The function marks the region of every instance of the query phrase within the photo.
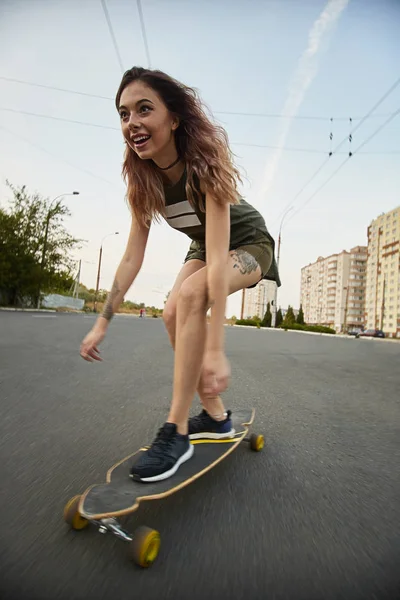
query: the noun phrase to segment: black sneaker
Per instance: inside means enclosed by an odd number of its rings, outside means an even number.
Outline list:
[[[235,430],[232,426],[231,411],[228,410],[226,419],[222,421],[215,421],[204,409],[200,414],[189,419],[189,439],[218,439],[233,438],[235,434]]]
[[[190,459],[194,451],[194,447],[190,444],[189,437],[178,433],[176,424],[170,423],[165,423],[160,429],[155,440],[147,451],[141,453],[137,461],[131,468],[130,473],[130,477],[137,481],[148,482],[161,481],[173,475],[178,469],[181,464]]]

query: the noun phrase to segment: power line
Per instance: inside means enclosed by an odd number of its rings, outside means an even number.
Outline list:
[[[286,223],[289,221],[305,207],[336,175],[349,160],[353,156],[374,137],[392,120],[398,115],[400,114],[400,107],[398,110],[391,114],[391,116],[382,124],[365,140],[361,143],[355,151],[348,155],[346,159],[342,162],[336,170],[330,175],[328,179],[323,182],[311,196],[302,204],[298,208],[288,219]]]
[[[281,216],[299,196],[320,172],[325,166],[329,160],[330,156],[338,151],[341,147],[359,128],[371,115],[376,108],[389,96],[400,83],[400,76],[389,89],[385,93],[361,119],[359,123],[352,129],[349,135],[343,138],[343,139],[335,148],[323,162],[318,168],[308,181],[303,186],[299,192],[289,202],[281,212],[278,218],[278,221]],[[389,116],[389,121],[394,117],[391,113]],[[290,218],[294,218],[292,214]]]
[[[39,145],[30,141],[30,140],[16,133],[1,125],[0,124],[0,129],[13,136],[20,139],[26,143],[39,150],[68,165],[68,166],[80,171],[87,175],[104,182],[116,188],[120,189],[116,184],[100,176],[95,174],[88,170],[78,166],[60,157]]]
[[[374,111],[394,90],[400,83],[400,76],[389,89],[376,103],[360,121],[355,128],[351,130],[349,136],[352,136],[359,128],[371,115]],[[350,138],[346,137],[338,145],[334,151],[335,152]],[[393,118],[390,114],[388,122]]]
[[[145,48],[146,56],[147,58],[148,68],[151,69],[151,62],[149,49],[148,45],[146,32],[144,20],[141,3],[141,0],[137,0],[137,4],[140,22],[141,24],[141,28],[143,40]]]
[[[230,146],[236,145],[241,146],[270,149],[279,149],[285,151],[318,154],[329,154],[327,150],[323,150],[307,148],[283,147],[271,145],[261,144],[246,143],[231,141]],[[366,155],[395,155],[400,154],[400,150],[387,151],[372,151],[362,152],[359,154]],[[342,152],[335,152],[336,155],[343,155],[349,153],[344,151]],[[391,112],[389,116],[392,114]]]
[[[0,76],[0,80],[7,81],[7,82],[16,83],[33,87],[43,88],[45,89],[78,95],[111,101],[113,98],[105,96],[74,90],[43,84],[36,83],[9,77]]]
[[[17,114],[21,114],[41,118],[59,121],[98,128],[111,130],[120,131],[120,129],[116,127],[109,126],[87,122],[83,121],[75,120],[59,117],[26,111],[20,110],[4,107],[0,107],[0,110]]]
[[[400,151],[396,150],[392,150],[394,151],[373,151],[361,152],[358,154],[365,155],[396,155],[400,154]],[[336,153],[339,154],[343,154],[341,153]]]
[[[296,115],[284,115],[277,113],[254,113],[225,111],[211,111],[216,114],[247,117],[266,118],[291,119],[303,120],[322,121],[328,121],[332,118],[336,121],[348,121],[350,117],[328,117],[318,116]],[[31,82],[24,80],[4,76],[0,76],[0,80],[23,85],[41,88],[66,93],[110,101],[114,101],[114,98],[97,94],[91,93],[39,83]],[[370,115],[370,118],[387,118],[392,113],[379,113],[381,114]],[[353,121],[361,120],[365,117],[352,117]]]
[[[230,145],[245,146],[258,148],[275,149],[280,149],[280,147],[271,145],[259,144],[248,143],[236,142],[232,141],[234,142],[230,142]],[[283,149],[286,151],[300,152],[318,154],[326,154],[326,151],[315,149],[300,148],[284,147]]]
[[[366,140],[364,140],[352,154],[354,155],[356,153],[364,146],[374,137],[392,120],[397,116],[400,114],[400,108],[399,108],[386,119],[386,121],[379,126]]]
[[[110,35],[112,39],[113,44],[116,54],[119,65],[121,69],[121,72],[124,73],[124,69],[121,56],[119,50],[116,39],[114,33],[111,21],[109,15],[105,0],[101,0],[101,2],[105,16],[108,26]]]
[[[350,117],[325,117],[321,116],[299,115],[286,115],[278,113],[251,113],[243,112],[221,111],[211,111],[215,114],[238,116],[252,117],[267,118],[290,119],[320,121],[328,122],[331,118],[336,121],[348,121]],[[382,118],[386,117],[391,113],[386,113],[384,114],[380,114],[372,115],[376,118]],[[352,117],[352,120],[355,121],[362,120],[363,117]]]
[[[120,132],[120,128],[89,122],[71,119],[27,111],[5,107],[0,107],[0,111],[9,112],[15,114],[20,114],[45,119],[53,120],[66,123],[70,123],[80,125]],[[323,150],[309,148],[281,147],[272,145],[262,144],[257,144],[237,142],[234,141],[229,144],[234,145],[259,148],[275,150],[280,149],[284,151],[318,154],[328,154],[327,151]],[[377,151],[375,152],[361,153],[364,154],[398,154],[400,151],[393,151],[383,152]],[[293,200],[302,192],[311,180],[311,178],[303,187]],[[330,158],[328,157],[319,170],[320,170],[325,163]],[[348,154],[344,152],[336,154]],[[317,174],[316,172],[313,177]]]

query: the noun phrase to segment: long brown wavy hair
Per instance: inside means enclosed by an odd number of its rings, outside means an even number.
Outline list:
[[[141,81],[155,91],[160,97],[170,112],[179,118],[179,125],[174,133],[178,155],[185,164],[187,173],[186,190],[187,199],[193,205],[197,202],[201,210],[205,210],[203,196],[200,192],[200,181],[205,192],[210,192],[218,202],[236,204],[240,202],[237,187],[237,181],[242,181],[238,170],[234,165],[225,130],[210,120],[206,114],[202,103],[196,90],[181,83],[159,70],[151,70],[138,67],[134,67],[125,72],[116,95],[116,108],[119,109],[121,95],[126,86],[135,81]],[[122,173],[127,184],[127,199],[134,214],[138,221],[149,227],[152,220],[158,220],[160,215],[165,215],[165,197],[162,177],[153,160],[143,160],[126,144]]]

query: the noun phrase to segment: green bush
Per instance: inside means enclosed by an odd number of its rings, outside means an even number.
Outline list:
[[[335,334],[337,334],[335,330],[327,326],[315,325],[305,325],[307,331],[322,333]]]
[[[283,322],[279,327],[288,330],[308,331],[312,332],[321,333],[335,334],[336,332],[335,330],[329,327],[320,325],[303,325],[296,323],[289,325],[285,325]]]
[[[238,325],[244,325],[258,327],[256,326],[260,323],[259,322],[258,320],[250,319],[238,319],[235,324]]]

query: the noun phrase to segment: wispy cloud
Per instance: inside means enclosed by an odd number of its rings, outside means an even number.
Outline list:
[[[281,113],[282,115],[295,116],[302,103],[307,91],[318,71],[319,63],[319,59],[323,45],[326,41],[344,10],[348,4],[350,0],[329,0],[322,12],[314,23],[309,34],[307,47],[299,59],[296,69],[290,81],[288,95]],[[284,120],[278,143],[278,147],[271,159],[267,162],[263,185],[263,192],[266,194],[271,187],[278,168],[283,148],[289,133],[292,121],[291,117]]]

